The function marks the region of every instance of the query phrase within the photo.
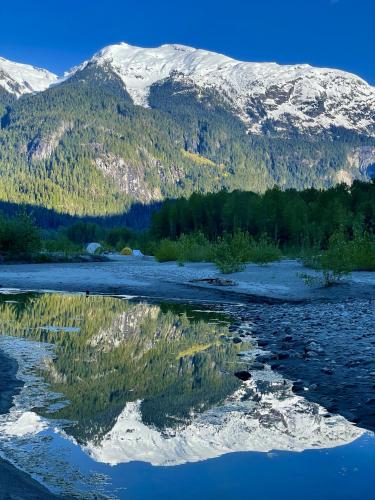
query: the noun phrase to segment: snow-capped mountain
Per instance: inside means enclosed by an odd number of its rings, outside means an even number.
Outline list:
[[[165,45],[155,48],[142,48],[122,43],[103,48],[90,59],[66,73],[60,80],[56,75],[44,69],[9,61],[0,57],[0,87],[18,97],[23,94],[45,90],[55,83],[61,83],[88,66],[95,66],[113,73],[120,78],[135,104],[145,107],[149,107],[149,96],[153,85],[167,81],[172,81],[197,90],[198,94],[207,91],[214,91],[229,108],[246,123],[249,132],[283,134],[290,131],[309,134],[322,132],[334,128],[343,128],[366,135],[375,136],[375,89],[356,75],[334,69],[316,68],[306,64],[292,65],[281,65],[274,63],[262,63],[242,62],[217,53],[175,44]]]
[[[0,58],[0,88],[3,88],[7,92],[18,97],[27,93],[37,92],[45,90],[51,85],[57,81],[58,76],[44,69],[38,68],[28,65],[10,61],[1,57]]]
[[[123,43],[107,47],[60,78],[45,70],[0,59],[0,118],[5,139],[1,153],[1,179],[9,179],[5,192],[18,193],[16,198],[6,200],[39,205],[54,202],[47,207],[75,214],[123,213],[124,206],[137,200],[147,205],[169,197],[188,196],[196,191],[245,190],[261,192],[275,185],[285,188],[302,189],[308,187],[325,188],[340,182],[352,183],[356,179],[367,180],[374,177],[375,139],[375,89],[357,76],[338,70],[313,68],[307,65],[279,65],[275,63],[240,62],[223,55],[179,45],[166,45],[151,49],[135,47]],[[34,163],[41,163],[58,194],[39,197],[41,190],[35,175]],[[64,157],[78,175],[64,177],[65,187],[61,189],[59,162]],[[96,192],[95,198],[87,197],[76,178]],[[84,142],[81,136],[82,126],[87,131]],[[15,154],[20,169],[14,169]],[[57,169],[55,176],[50,174],[51,166]],[[25,181],[29,189],[20,189]],[[88,158],[91,168],[85,167]]]
[[[306,64],[294,65],[281,65],[274,63],[261,63],[241,62],[220,54],[180,45],[165,45],[155,48],[141,48],[122,43],[104,48],[87,61],[78,66],[66,74],[64,80],[91,64],[112,71],[120,78],[135,104],[147,107],[150,91],[153,85],[165,81],[170,80],[194,87],[199,91],[214,90],[223,100],[247,125],[249,131],[259,133],[271,130],[276,133],[292,129],[301,133],[316,133],[334,128],[343,128],[367,135],[375,136],[375,89],[357,76],[343,71],[324,68],[316,68]]]

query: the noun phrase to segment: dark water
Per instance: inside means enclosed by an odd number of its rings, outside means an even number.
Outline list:
[[[242,325],[241,338],[231,327],[231,317],[189,305],[151,304],[109,297],[54,294],[2,295],[0,305],[0,349],[19,362],[19,376],[26,383],[9,414],[0,418],[0,451],[2,456],[35,477],[54,492],[84,498],[172,499],[177,498],[276,498],[375,498],[371,481],[375,459],[374,437],[337,415],[331,415],[323,408],[292,393],[290,382],[268,369],[259,370],[254,363],[258,351],[252,345],[252,322]],[[252,377],[243,383],[233,374],[239,370],[248,370]]]

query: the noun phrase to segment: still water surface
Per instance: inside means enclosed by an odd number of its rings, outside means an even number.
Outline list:
[[[26,382],[9,414],[0,416],[0,452],[5,458],[32,475],[53,491],[70,497],[142,499],[227,498],[237,497],[253,499],[286,498],[338,498],[342,499],[375,498],[371,480],[375,461],[375,438],[339,416],[331,415],[322,407],[293,394],[290,383],[269,369],[259,370],[252,368],[257,352],[252,343],[252,323],[242,325],[242,338],[232,329],[230,316],[187,305],[153,304],[108,297],[59,294],[20,294],[0,296],[0,347],[19,362],[19,377]],[[238,370],[249,370],[253,377],[244,383],[233,375]]]

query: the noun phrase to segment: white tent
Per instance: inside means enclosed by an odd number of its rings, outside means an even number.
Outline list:
[[[132,251],[132,255],[136,257],[143,257],[144,255],[140,250],[136,249]]]
[[[89,254],[95,254],[98,249],[102,247],[101,246],[100,244],[95,242],[92,242],[87,245],[86,250]]]

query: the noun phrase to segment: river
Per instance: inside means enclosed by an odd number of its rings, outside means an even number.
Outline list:
[[[371,431],[372,419],[354,424],[347,406],[357,404],[358,391],[356,386],[335,409],[324,406],[325,387],[336,384],[335,373],[325,373],[322,369],[338,363],[323,341],[327,334],[315,338],[309,355],[298,337],[306,326],[317,332],[317,317],[307,305],[217,304],[176,303],[72,293],[7,293],[0,297],[0,350],[18,365],[18,377],[22,383],[8,412],[0,416],[0,453],[3,458],[35,479],[52,493],[67,498],[171,499],[240,497],[249,499],[290,498],[352,499],[373,497],[372,479],[375,454],[375,440]],[[334,317],[344,318],[358,310],[358,303],[347,302]],[[320,319],[327,330],[326,314],[332,316],[332,308],[314,305],[322,315]],[[296,381],[295,369],[308,362],[317,367],[298,374],[304,379]],[[371,321],[358,327],[369,344]],[[372,367],[364,363],[359,377],[372,372]],[[372,414],[370,402],[365,416]],[[273,329],[274,341],[269,341]]]

